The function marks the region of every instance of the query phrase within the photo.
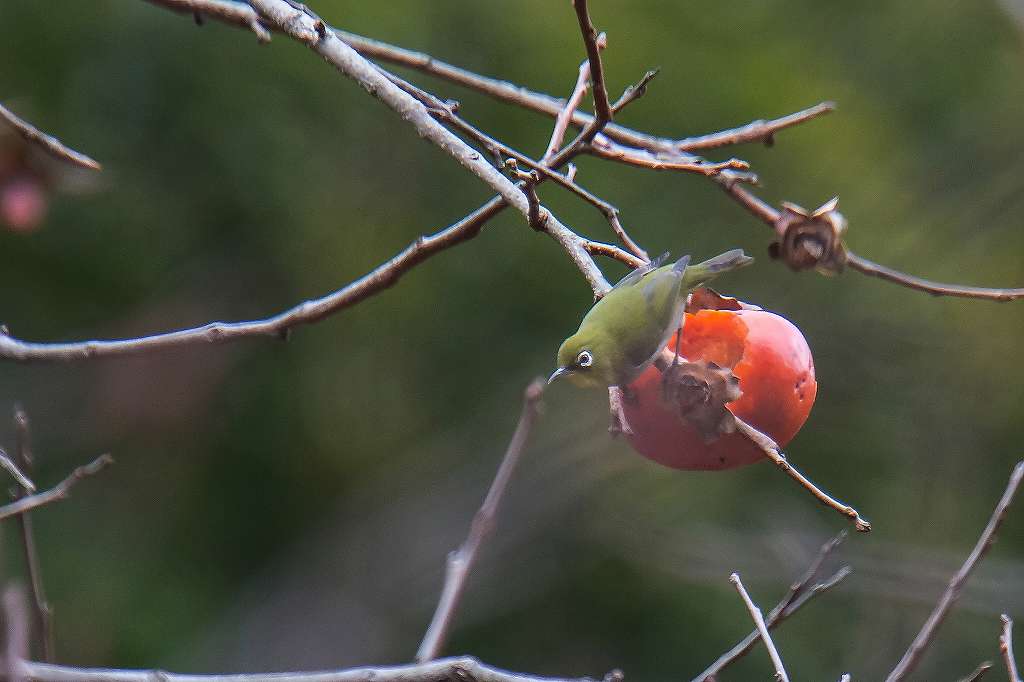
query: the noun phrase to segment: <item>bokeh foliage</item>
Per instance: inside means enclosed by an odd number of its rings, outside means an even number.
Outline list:
[[[418,267],[391,290],[279,343],[255,340],[224,347],[68,366],[0,365],[0,411],[20,400],[33,418],[43,482],[101,451],[113,451],[118,465],[36,520],[62,661],[212,671],[306,668],[404,661],[410,659],[438,592],[444,555],[462,536],[515,423],[521,389],[532,376],[550,371],[554,350],[591,300],[586,285],[558,248],[510,212],[493,221],[478,238]],[[192,21],[134,0],[72,3],[9,0],[0,5],[2,98],[20,98],[27,118],[105,163],[104,189],[90,196],[56,196],[45,228],[28,237],[0,232],[0,317],[18,337],[47,340],[134,335],[180,326],[266,315],[357,278],[416,237],[454,221],[489,197],[483,186],[301,46],[281,37],[261,47],[247,31]],[[609,34],[608,79],[615,92],[654,65],[663,69],[646,97],[626,111],[624,123],[666,135],[698,134],[836,99],[837,113],[780,135],[774,148],[747,146],[722,152],[748,158],[764,180],[763,196],[813,206],[839,193],[852,249],[881,262],[940,280],[999,286],[1024,284],[1024,87],[1024,33],[994,1],[679,3],[593,2],[594,21]],[[859,507],[876,525],[871,536],[851,537],[840,553],[856,572],[846,583],[785,625],[776,639],[792,675],[808,679],[877,678],[894,664],[979,532],[1022,450],[1024,305],[935,299],[850,273],[835,279],[792,273],[764,257],[725,284],[731,293],[785,315],[803,329],[815,353],[820,389],[812,418],[788,451],[813,479]],[[664,470],[607,438],[601,397],[558,385],[519,473],[497,537],[475,573],[449,651],[473,653],[494,664],[540,673],[595,674],[619,665],[632,680],[678,679],[697,672],[751,627],[726,576],[737,569],[762,605],[769,608],[823,540],[844,525],[767,464],[715,475]],[[314,7],[334,24],[547,92],[566,94],[583,53],[568,2],[323,1]],[[707,181],[582,159],[579,180],[620,207],[633,235],[651,250],[713,254],[736,245],[763,257],[769,233]],[[1019,507],[920,671],[921,679],[952,678],[995,656],[999,611],[1024,616],[1024,510]],[[535,156],[548,140],[549,120],[413,74],[413,80],[462,102],[466,118]],[[541,198],[570,225],[608,240],[604,219],[576,199],[544,186]],[[760,648],[725,679],[769,674]],[[14,542],[7,543],[6,577],[22,575]],[[0,443],[11,444],[12,427],[0,418]]]

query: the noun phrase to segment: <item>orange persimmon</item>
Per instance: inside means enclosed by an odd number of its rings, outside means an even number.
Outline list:
[[[741,397],[725,405],[733,414],[769,436],[782,447],[792,439],[807,419],[815,398],[817,387],[811,353],[806,341],[797,327],[781,316],[763,310],[701,310],[686,314],[679,354],[691,362],[708,361],[731,370],[738,379]],[[761,449],[738,432],[707,439],[696,426],[680,416],[677,407],[666,403],[663,397],[661,372],[652,365],[629,386],[630,397],[623,403],[624,413],[632,433],[626,437],[640,454],[669,467],[692,470],[721,470],[753,463],[765,457]],[[675,349],[675,335],[667,347]]]

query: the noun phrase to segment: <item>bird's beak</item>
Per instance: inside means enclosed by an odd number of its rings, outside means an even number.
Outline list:
[[[559,367],[549,377],[547,382],[549,385],[557,379],[561,377],[569,374],[572,372],[572,368],[566,367]]]

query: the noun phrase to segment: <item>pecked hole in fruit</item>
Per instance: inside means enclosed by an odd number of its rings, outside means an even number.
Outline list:
[[[722,367],[734,368],[742,359],[744,352],[748,328],[739,315],[730,311],[701,310],[694,314],[687,314],[687,321],[679,354],[691,360],[711,361]],[[670,342],[670,347],[674,347],[675,335]]]

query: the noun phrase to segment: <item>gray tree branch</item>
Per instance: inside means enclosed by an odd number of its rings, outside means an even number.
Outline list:
[[[903,679],[917,667],[923,654],[934,638],[939,628],[953,605],[959,597],[964,585],[977,565],[990,548],[1024,477],[1024,461],[1020,461],[1012,470],[1007,486],[974,548],[960,569],[951,579],[946,589],[932,612],[900,661],[886,678],[886,682],[896,682]]]

